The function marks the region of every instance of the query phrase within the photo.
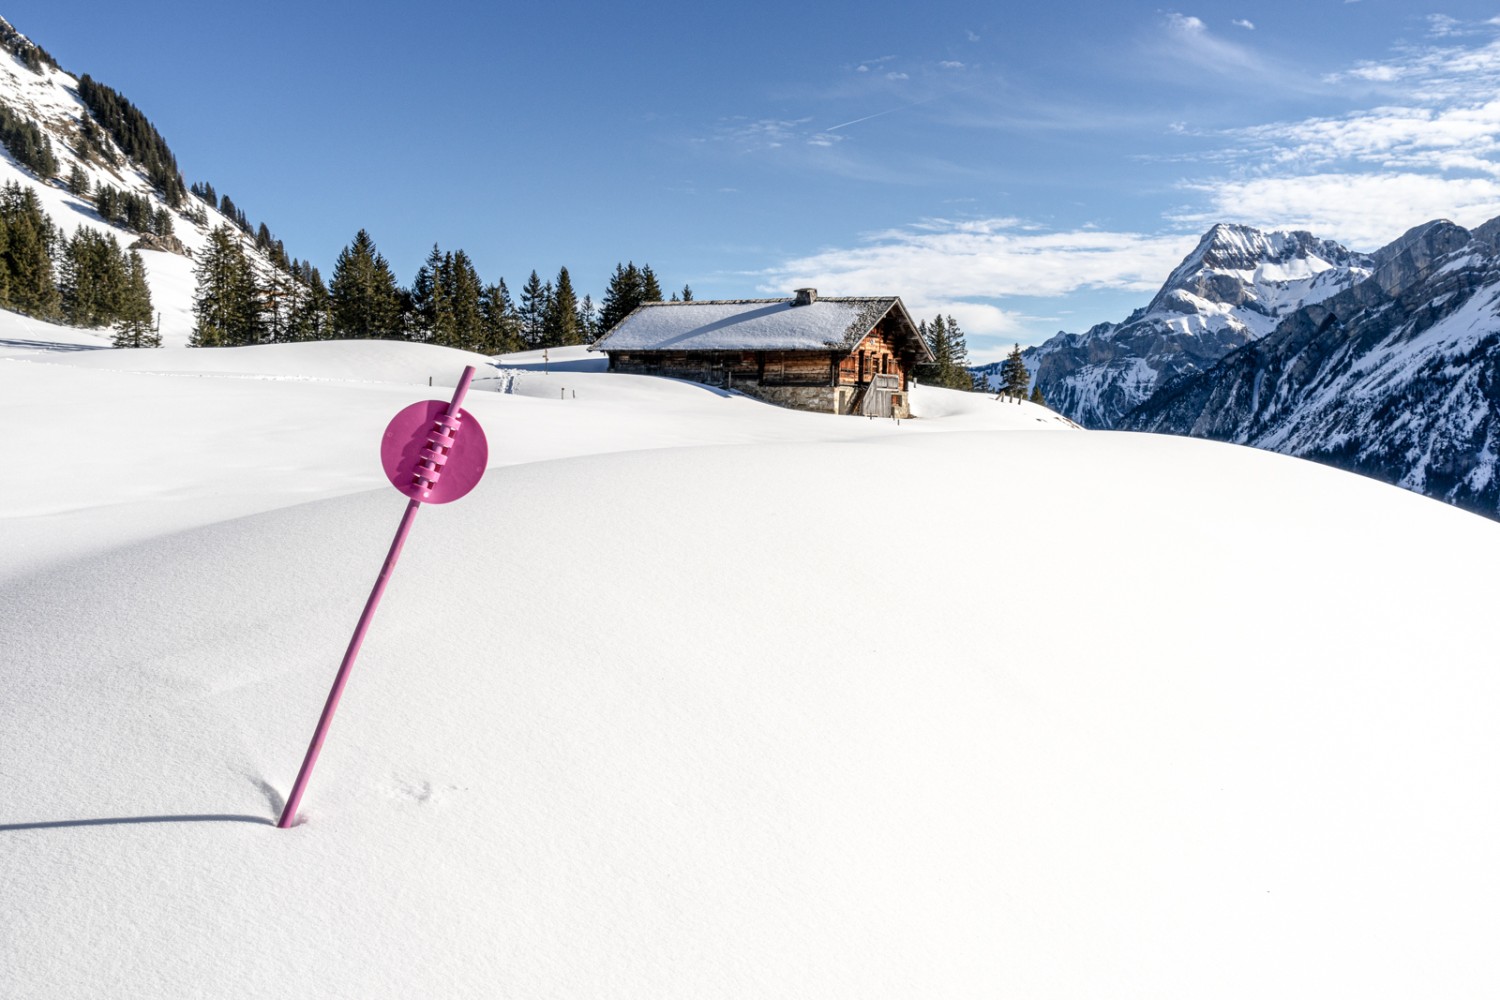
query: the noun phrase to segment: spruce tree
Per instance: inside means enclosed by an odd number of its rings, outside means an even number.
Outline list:
[[[334,336],[341,338],[389,338],[401,336],[401,302],[393,273],[367,232],[361,228],[350,246],[340,252],[329,288]]]
[[[577,344],[583,342],[578,327],[578,304],[567,267],[562,267],[547,303],[543,319],[543,346],[551,347]]]
[[[1038,405],[1046,406],[1047,403],[1038,382],[1032,389],[1029,399],[1029,401]]]
[[[1000,393],[1023,399],[1027,397],[1030,384],[1030,375],[1022,357],[1019,346],[1017,343],[1003,363],[1000,370],[1001,382]]]
[[[68,179],[68,188],[70,193],[79,198],[87,198],[90,193],[91,185],[87,174],[79,163],[74,162],[71,168]]]
[[[946,322],[939,313],[931,322],[924,321],[919,324],[919,331],[926,339],[933,356],[933,360],[918,366],[917,373],[919,380],[927,384],[945,387],[952,368],[952,347]]]
[[[438,295],[439,273],[443,266],[443,254],[435,242],[427,257],[419,268],[410,289],[412,317],[409,334],[412,339],[422,341],[434,341],[437,333]]]
[[[152,326],[153,308],[144,262],[137,251],[131,249],[126,260],[126,286],[120,304],[113,344],[119,348],[158,348],[162,346],[161,334]]]
[[[599,327],[601,334],[608,332],[646,299],[646,289],[643,272],[631,262],[626,265],[617,264],[614,272],[606,288],[601,304]],[[658,288],[657,301],[661,297]]]
[[[262,339],[261,320],[261,301],[252,269],[236,234],[221,224],[210,233],[208,244],[199,251],[194,271],[197,282],[194,304],[195,326],[188,344],[195,347],[237,346],[258,343]]]
[[[693,293],[689,285],[685,284],[681,293],[681,301],[686,302],[690,302],[694,301]]]
[[[543,322],[547,307],[548,294],[534,268],[520,294],[519,315],[521,326],[521,336],[527,350],[543,346]]]
[[[448,310],[452,332],[451,346],[465,350],[482,351],[486,343],[482,303],[483,285],[471,260],[465,251],[458,249],[445,259]]]
[[[523,349],[520,331],[520,320],[504,279],[500,278],[496,283],[484,289],[481,300],[481,309],[484,333],[484,354],[507,354]]]
[[[96,328],[112,325],[120,318],[126,297],[129,278],[127,260],[114,236],[81,225],[71,239],[65,240],[60,269],[60,292],[62,315],[65,322],[77,327]]]
[[[599,333],[597,310],[590,295],[586,293],[578,308],[578,325],[579,333],[585,343],[591,343],[598,339]]]
[[[42,319],[55,319],[60,313],[60,297],[54,275],[54,263],[61,237],[44,211],[34,190],[9,181],[0,191],[0,227],[5,237],[0,251],[0,264],[6,274],[4,307]]]
[[[317,269],[308,265],[303,268],[299,279],[303,289],[294,296],[288,320],[288,339],[295,341],[312,341],[328,339],[331,335],[330,296]]]
[[[641,269],[641,302],[657,302],[663,300],[663,294],[656,276],[649,265],[644,265]]]

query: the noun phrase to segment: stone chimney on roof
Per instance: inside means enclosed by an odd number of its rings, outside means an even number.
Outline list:
[[[815,302],[817,298],[817,289],[808,287],[810,288],[805,288],[795,289],[792,306],[802,306],[809,305]]]

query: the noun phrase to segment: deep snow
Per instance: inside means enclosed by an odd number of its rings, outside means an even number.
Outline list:
[[[0,495],[0,663],[7,697],[0,704],[0,978],[7,996],[1038,997],[1489,996],[1499,989],[1494,716],[1500,688],[1488,636],[1500,526],[1401,490],[1272,453],[1179,438],[1069,431],[1044,409],[926,388],[913,394],[921,420],[894,423],[789,412],[691,383],[606,374],[579,353],[508,359],[468,396],[493,448],[488,478],[464,501],[421,511],[292,831],[272,826],[404,502],[381,476],[375,450],[383,423],[409,401],[445,396],[470,356],[415,345],[343,343],[213,351],[55,352],[0,359],[0,434],[13,475]]]

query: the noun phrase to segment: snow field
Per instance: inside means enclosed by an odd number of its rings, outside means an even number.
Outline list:
[[[3,492],[0,541],[33,551],[28,567],[1,576],[0,896],[8,901],[0,974],[14,997],[300,995],[1174,997],[1487,995],[1500,985],[1495,959],[1497,678],[1485,629],[1500,527],[1403,491],[1274,454],[1186,439],[1107,433],[1027,433],[1044,410],[934,389],[916,394],[922,419],[903,423],[792,413],[684,383],[608,375],[564,354],[546,375],[512,357],[516,391],[469,395],[495,454],[487,479],[462,502],[422,510],[358,664],[293,831],[272,826],[403,505],[373,459],[383,422],[464,357],[408,344],[342,344],[193,352],[116,352],[0,362],[0,441],[27,437],[44,411],[64,457],[40,468],[42,488]],[[549,394],[562,377],[578,400]]]

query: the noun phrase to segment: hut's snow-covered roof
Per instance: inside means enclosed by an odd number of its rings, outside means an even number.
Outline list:
[[[645,303],[635,309],[589,349],[597,351],[852,350],[893,307],[908,326],[911,322],[897,297],[822,297],[806,305],[794,305],[792,299],[776,299]]]

